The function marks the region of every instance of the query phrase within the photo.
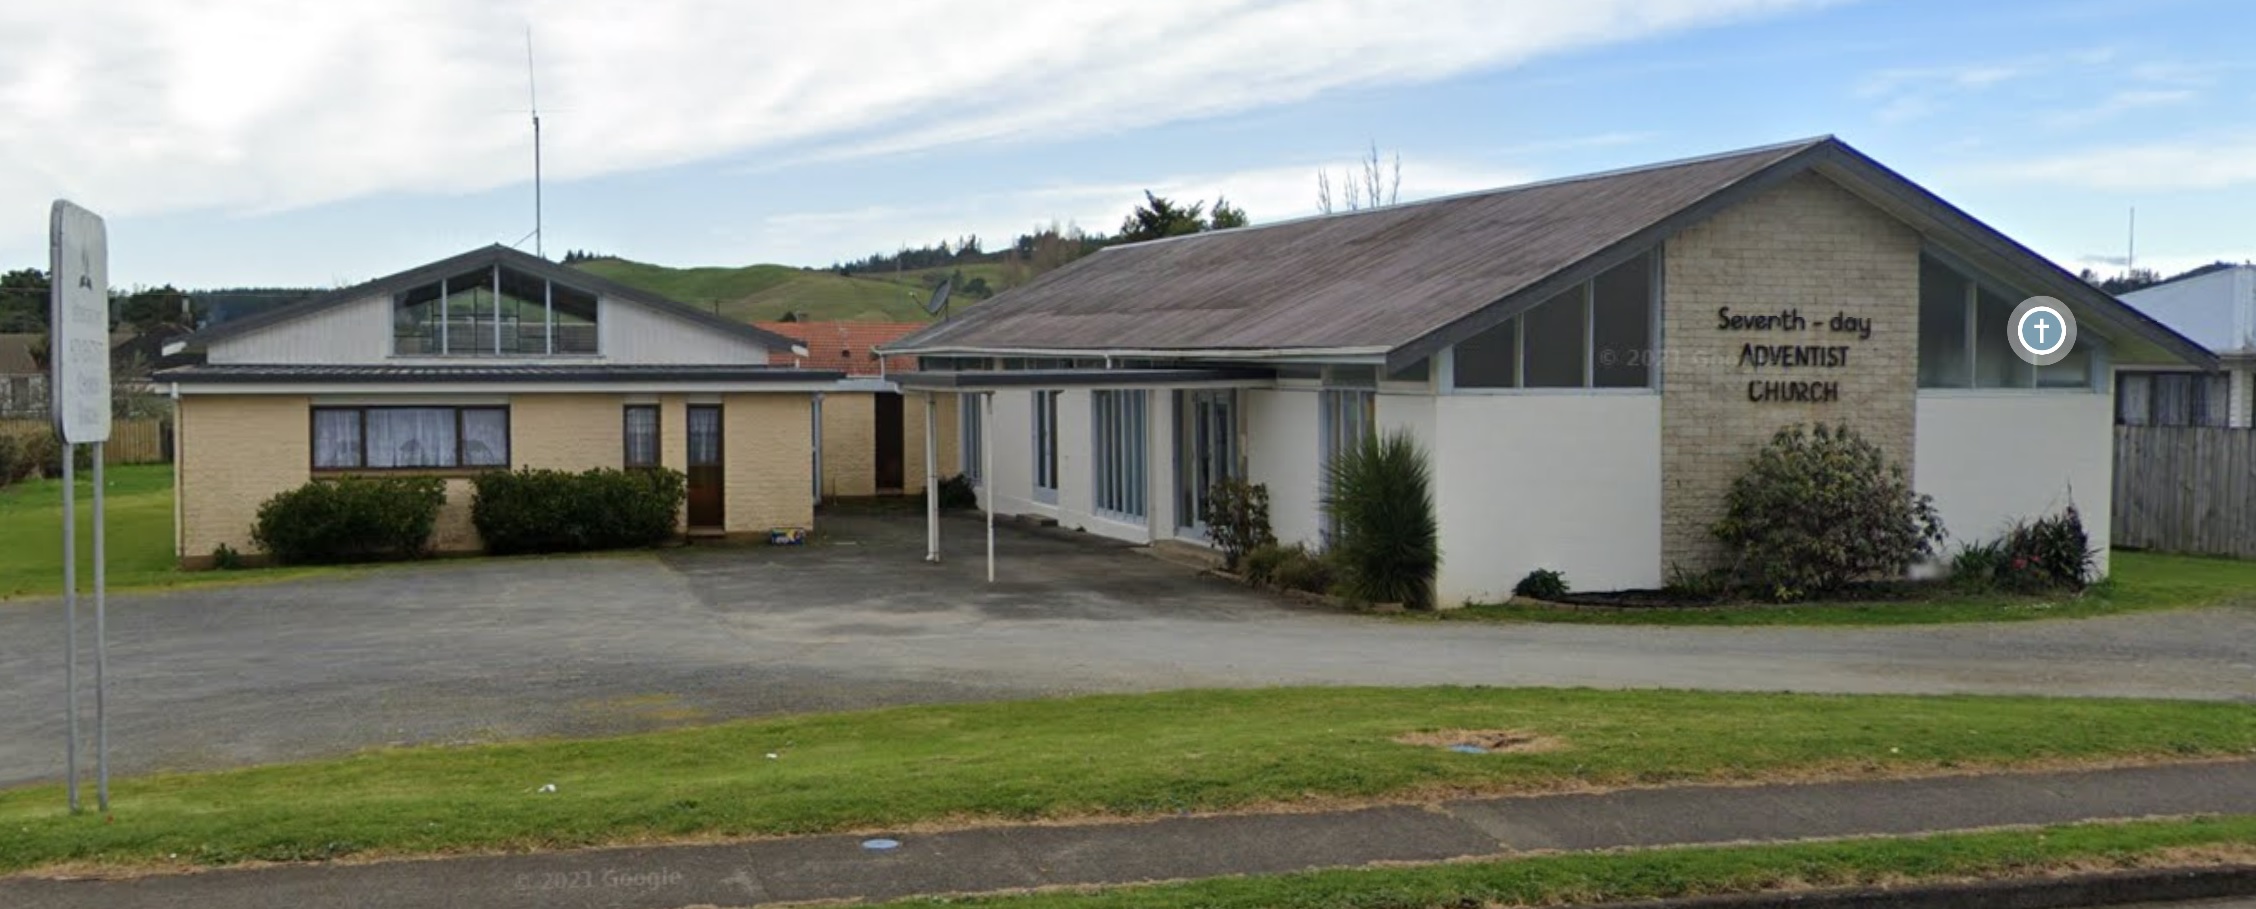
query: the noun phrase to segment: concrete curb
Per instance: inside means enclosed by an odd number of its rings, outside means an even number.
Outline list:
[[[2102,873],[2049,879],[2009,880],[1886,888],[1858,888],[1787,893],[1749,894],[1606,904],[1589,909],[1847,909],[1958,909],[1975,905],[1991,909],[2069,909],[2151,903],[2165,903],[2256,896],[2256,866],[2225,866],[2209,868],[2144,870]]]

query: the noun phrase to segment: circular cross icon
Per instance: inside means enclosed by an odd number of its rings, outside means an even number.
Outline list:
[[[2010,344],[2017,356],[2034,365],[2051,365],[2064,359],[2073,348],[2077,330],[2075,321],[2067,306],[2053,297],[2037,296],[2023,301],[2014,311],[2008,325]]]

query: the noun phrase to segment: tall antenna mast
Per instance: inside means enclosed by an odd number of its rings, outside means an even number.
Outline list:
[[[526,32],[528,67],[528,84],[534,152],[535,227],[533,233],[536,246],[536,254],[545,259],[543,232],[541,137],[541,125],[537,102],[537,81],[535,70],[531,28],[528,24]]]
[[[2136,214],[2135,205],[2129,209],[2129,221],[2126,258],[2126,273],[2135,271],[2135,248]]]

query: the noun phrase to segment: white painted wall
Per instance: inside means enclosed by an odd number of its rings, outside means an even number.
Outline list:
[[[768,362],[768,352],[758,344],[634,302],[604,298],[598,300],[599,353],[595,356],[523,357],[393,357],[392,297],[386,295],[355,301],[210,344],[208,361],[215,364],[452,364],[502,362],[519,364],[568,363],[761,365]]]
[[[1922,390],[1916,402],[1913,480],[1916,490],[1932,496],[1951,539],[1946,549],[1998,536],[2016,520],[2055,514],[2073,500],[2098,555],[2098,571],[2106,574],[2111,517],[2113,456],[2112,403],[2108,395],[2084,393],[1995,392]]]
[[[2192,278],[2146,288],[2121,295],[2122,300],[2192,340],[2219,354],[2256,351],[2256,266],[2239,266]]]
[[[391,297],[387,295],[346,303],[320,312],[212,343],[207,350],[208,362],[215,364],[370,364],[387,362],[392,342]]]
[[[1433,399],[1437,509],[1444,555],[1435,591],[1441,605],[1504,601],[1519,580],[1537,567],[1562,571],[1572,587],[1584,590],[1651,588],[1663,583],[1661,559],[1661,397],[1656,394],[1529,394],[1453,394]]]
[[[1321,525],[1318,505],[1320,441],[1319,391],[1313,386],[1246,390],[1240,394],[1248,481],[1267,485],[1270,494],[1272,528],[1280,542],[1318,544]]]
[[[994,410],[988,428],[994,474],[986,478],[979,489],[982,506],[992,494],[997,514],[1036,514],[1055,517],[1056,508],[1033,499],[1033,393],[1024,389],[994,392]],[[977,400],[972,396],[966,396],[966,401]]]

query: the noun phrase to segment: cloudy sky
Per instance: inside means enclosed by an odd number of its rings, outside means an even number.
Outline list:
[[[2051,2],[1736,0],[1142,0],[1133,3],[841,0],[826,2],[303,0],[85,1],[0,5],[0,213],[0,269],[44,264],[47,204],[65,196],[110,218],[113,281],[120,285],[335,285],[374,277],[481,244],[521,242],[533,227],[526,35],[531,29],[545,136],[548,252],[590,248],[669,265],[820,264],[972,232],[997,241],[1051,220],[1110,230],[1145,187],[1195,200],[1226,194],[1260,222],[1312,212],[1317,169],[1343,166],[1370,142],[1401,156],[1405,199],[1833,133],[2067,266],[2120,270],[2130,208],[2138,208],[2138,264],[2168,270],[2256,253],[2256,59],[2245,50],[2256,8],[2236,0],[2055,0]]]

